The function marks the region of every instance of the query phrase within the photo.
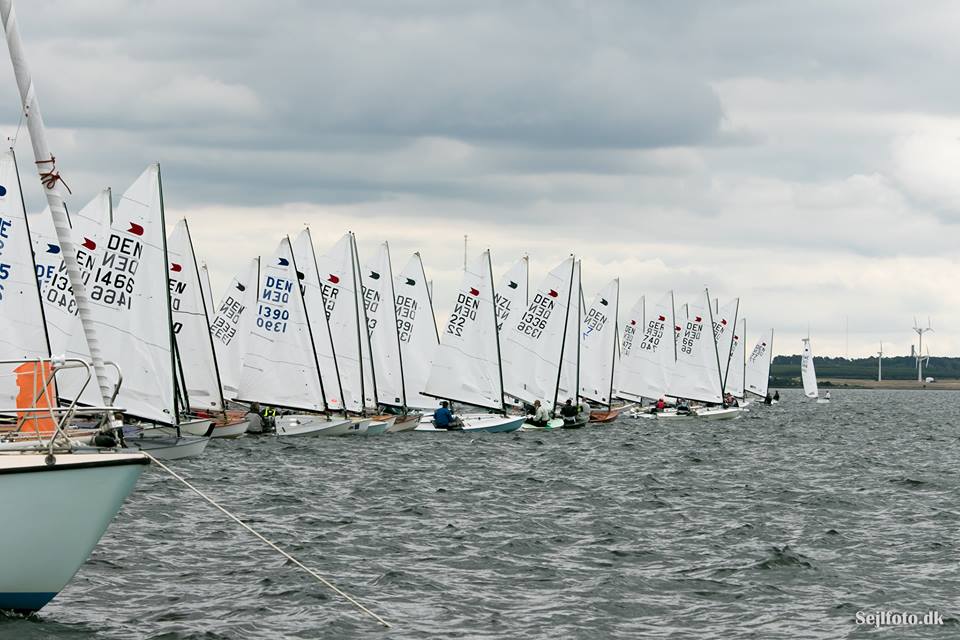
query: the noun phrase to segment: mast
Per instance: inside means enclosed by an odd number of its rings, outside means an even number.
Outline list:
[[[612,411],[612,404],[614,380],[615,368],[619,344],[619,331],[618,322],[620,285],[619,278],[616,278],[617,286],[616,285],[617,297],[617,301],[615,306],[613,340],[613,351],[611,363],[610,389],[608,395],[608,411]]]
[[[499,329],[497,319],[495,286],[492,269],[492,263],[489,248],[486,252],[488,260],[488,272],[491,291],[491,301],[493,313],[492,315],[493,321],[493,333],[497,351],[498,368],[501,396],[501,409],[504,416],[507,415],[505,396],[503,386],[503,372],[502,361],[499,337]]]
[[[722,383],[721,396],[722,397],[726,391],[726,387],[729,370],[732,351],[733,336],[736,332],[736,324],[738,319],[739,307],[739,298],[737,298],[735,308],[734,318],[730,328],[731,334],[731,338],[730,343],[726,351],[727,355],[726,361],[727,363],[725,368],[722,373],[721,379]],[[719,300],[717,297],[717,307],[719,310]],[[718,346],[718,359],[719,357],[719,344]]]
[[[677,338],[677,328],[676,319],[675,302],[674,293],[671,289],[670,294],[671,313],[673,314],[671,318],[672,325],[671,329],[672,345],[673,345],[674,357],[675,363],[677,358],[677,352],[676,348]]]
[[[112,394],[112,386],[106,372],[100,345],[89,306],[89,300],[83,284],[63,197],[57,184],[63,182],[55,163],[56,159],[48,147],[44,125],[33,81],[28,68],[13,6],[13,0],[0,0],[0,17],[4,26],[8,48],[32,145],[37,170],[51,213],[58,242],[76,303],[82,329],[86,338],[103,405],[108,407]],[[111,421],[116,422],[117,418],[113,416]]]
[[[529,263],[529,256],[530,255],[526,254],[522,257],[526,265],[525,272],[526,278],[525,295],[525,299],[524,303],[527,308],[529,307],[529,280],[530,276],[529,275],[530,270]]]
[[[573,399],[579,407],[581,395],[580,392],[580,370],[582,350],[581,350],[582,320],[582,312],[584,305],[582,286],[582,263],[576,271],[580,277],[578,281],[577,312],[577,339],[576,343],[577,353],[577,359],[575,389],[575,395]],[[564,335],[567,333],[565,329]]]
[[[176,340],[173,324],[171,297],[169,283],[169,276],[170,264],[168,252],[165,221],[165,214],[161,173],[159,163],[157,163],[157,186],[159,194],[160,210],[160,224],[164,265],[163,271],[166,284],[165,290],[166,314],[169,331],[174,390],[174,422],[177,426],[177,434],[179,437],[180,409],[178,402],[176,375],[179,363]],[[184,379],[184,398],[185,402],[184,411],[189,408],[186,388]]]
[[[717,365],[718,377],[720,381],[720,396],[722,401],[724,393],[724,382],[722,369],[720,363],[719,352],[715,338],[713,338],[712,343],[714,346],[715,357]],[[711,338],[715,335],[713,330],[714,326],[714,319],[713,308],[710,303],[709,290],[705,289],[706,293],[707,305],[710,318]]]
[[[407,413],[407,401],[405,383],[403,371],[403,363],[402,350],[400,342],[396,302],[396,298],[392,268],[392,260],[390,256],[389,245],[387,241],[384,241],[387,255],[388,267],[389,272],[390,300],[393,318],[393,330],[397,338],[398,358],[403,407],[403,412]]]
[[[303,293],[303,285],[301,285],[299,276],[300,272],[297,265],[294,251],[288,235],[285,237],[291,258],[291,262],[295,273],[297,287],[299,294],[309,337],[314,361],[320,385],[321,393],[321,401],[325,411],[327,407],[326,396],[322,376],[316,351],[316,347],[310,322],[309,315]]]
[[[331,354],[338,386],[341,405],[344,417],[347,415],[346,406],[340,374],[333,341],[326,309],[326,302],[323,298],[323,293],[318,286],[318,290],[324,303],[324,321],[327,331],[327,338],[330,344]],[[319,282],[320,273],[310,229],[307,226],[306,231],[310,245],[311,253],[313,257],[315,271]],[[324,398],[324,404],[326,405],[326,398]]]
[[[361,415],[366,415],[365,388],[363,369],[363,352],[362,348],[358,294],[358,286],[356,268],[356,263],[353,257],[353,234],[351,230],[349,233],[350,239],[351,265],[353,287],[354,289],[354,304],[356,320],[357,335],[358,357],[360,385]],[[366,330],[366,325],[363,329]]]
[[[370,371],[375,412],[379,410],[379,401],[376,382],[376,373],[373,366],[372,345],[370,338],[369,320],[367,314],[367,306],[360,271],[358,251],[356,247],[355,235],[351,231],[351,259],[353,264],[355,277],[355,300],[359,300],[361,304],[357,304],[357,310],[358,328],[363,327],[362,335],[367,345],[367,353],[370,357]],[[361,342],[360,347],[360,362],[361,382],[363,379],[363,351]],[[365,393],[363,397],[364,415],[366,412]],[[362,324],[360,315],[362,311]]]
[[[437,342],[439,345],[440,338],[432,301],[432,293],[428,288],[428,299],[430,307],[430,316],[433,322],[437,338]],[[422,258],[419,252],[414,252],[416,256],[421,268],[422,280],[426,288],[427,285],[427,280],[424,267],[423,268]]]
[[[571,273],[569,281],[568,294],[568,302],[565,312],[564,326],[562,335],[561,346],[558,363],[557,380],[555,387],[555,393],[552,406],[554,411],[556,410],[563,369],[563,357],[565,349],[570,312],[570,305],[572,301],[573,291],[573,278],[576,268],[576,261],[571,253]],[[575,382],[576,388],[574,392],[578,398],[579,395],[579,356],[578,358],[576,379]],[[578,309],[578,320],[579,318],[579,286],[577,299]],[[579,330],[577,339],[579,355]]]
[[[191,254],[197,277],[197,281],[200,287],[200,296],[204,315],[204,319],[213,359],[215,376],[216,376],[218,394],[221,400],[221,406],[225,416],[227,404],[222,392],[222,384],[216,352],[210,328],[209,314],[206,304],[206,296],[203,295],[203,288],[200,273],[192,240],[187,220],[184,217],[184,223]],[[208,288],[209,286],[209,276],[208,278]]]

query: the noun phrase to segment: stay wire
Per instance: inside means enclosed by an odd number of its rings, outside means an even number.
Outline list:
[[[312,569],[301,562],[255,530],[243,521],[175,472],[149,453],[142,451],[150,460],[209,503],[245,529],[264,543],[309,574],[324,585],[348,601],[361,611],[374,619],[380,624],[387,628],[392,628],[392,625],[351,596],[336,586]]]

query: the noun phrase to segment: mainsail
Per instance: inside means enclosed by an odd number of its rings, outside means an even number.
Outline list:
[[[720,367],[722,380],[726,379],[732,352],[734,330],[738,321],[739,298],[736,298],[721,308],[717,300],[713,320],[713,328],[717,351],[720,357]]]
[[[127,414],[161,424],[177,424],[179,408],[176,392],[167,256],[160,171],[159,165],[153,164],[123,194],[114,214],[112,223],[104,232],[93,253],[94,263],[86,290],[90,303],[90,313],[106,360],[116,362],[124,378],[115,403],[125,408]],[[87,359],[86,343],[77,317],[69,344],[68,355]],[[78,375],[63,375],[61,396],[74,396],[83,382]],[[85,403],[98,404],[95,391],[89,385],[81,397]]]
[[[283,238],[271,260],[261,265],[255,321],[252,326],[239,384],[238,398],[247,401],[256,401],[275,406],[312,411],[325,411],[324,395],[295,262],[289,238]]]
[[[241,372],[252,325],[257,313],[257,303],[260,263],[260,258],[254,258],[245,270],[232,279],[213,315],[210,324],[210,331],[213,341],[219,369],[224,396],[228,399],[236,399]]]
[[[327,300],[324,296],[324,287],[318,267],[317,259],[314,249],[310,229],[306,228],[293,240],[293,252],[299,273],[302,293],[303,297],[324,389],[326,406],[333,410],[343,411],[343,393],[327,313]]]
[[[769,339],[761,336],[752,350],[747,361],[745,377],[745,382],[747,391],[764,398],[768,393],[769,376],[774,333],[771,328]]]
[[[0,359],[49,358],[50,352],[45,329],[27,219],[24,208],[14,154],[10,151],[0,154]],[[14,374],[15,365],[6,365],[0,376],[0,400],[5,408],[17,406],[16,399],[19,393],[18,376]],[[35,389],[43,389],[41,383]],[[35,388],[31,385],[29,393]]]
[[[583,397],[602,404],[611,405],[618,334],[619,279],[614,279],[594,298],[584,317],[581,335],[581,361],[580,392]]]
[[[402,371],[408,407],[429,408],[436,406],[436,400],[421,393],[425,388],[430,373],[435,352],[439,344],[439,336],[427,280],[419,253],[414,253],[395,280],[397,326],[403,366]]]
[[[615,386],[619,397],[627,400],[658,399],[666,395],[670,375],[675,366],[676,354],[674,301],[673,292],[667,292],[646,314],[646,322],[632,334],[630,342],[624,341],[620,364],[617,369]],[[641,322],[646,309],[641,300],[631,311],[628,322]]]
[[[687,311],[688,317],[683,321],[677,352],[677,361],[668,388],[667,394],[676,398],[718,404],[722,402],[722,380],[716,342],[713,338],[713,312],[708,292],[701,302],[689,304]]]
[[[805,396],[809,398],[817,398],[819,394],[814,364],[811,342],[809,338],[802,338],[803,346],[801,365],[801,374],[804,391]]]
[[[746,319],[741,319],[739,330],[733,332],[733,342],[731,349],[729,363],[724,387],[727,392],[740,399],[745,398],[745,391],[746,343]]]
[[[362,279],[364,300],[367,317],[371,357],[376,375],[376,387],[378,399],[385,404],[402,407],[407,405],[403,374],[403,365],[400,347],[397,310],[395,302],[394,283],[388,243],[384,242],[379,247],[374,257],[362,271]]]
[[[579,293],[575,293],[568,308],[568,316],[566,324],[566,332],[558,393],[558,404],[562,404],[565,400],[569,399],[575,404],[579,404],[580,399],[581,373],[581,350],[580,337],[583,324],[583,308],[582,297]],[[574,292],[581,292],[581,261],[577,260],[574,267],[574,271],[572,288]]]
[[[534,294],[530,305],[518,316],[512,316],[503,330],[503,344],[504,391],[508,394],[528,403],[538,400],[549,410],[556,403],[560,381],[560,370],[565,346],[568,315],[568,309],[571,303],[577,304],[579,299],[579,287],[574,291],[573,284],[575,260],[571,255],[551,271]]]
[[[191,408],[213,411],[223,411],[224,405],[214,345],[211,335],[206,303],[204,299],[200,271],[197,263],[187,222],[184,218],[178,222],[168,239],[169,275],[169,286],[173,326],[179,360]]]
[[[513,312],[520,313],[529,306],[529,257],[525,255],[505,274],[497,289],[496,298],[497,317],[499,330],[502,332],[505,324]]]
[[[436,350],[424,393],[429,396],[497,410],[503,410],[503,382],[495,307],[495,295],[489,249],[467,264],[462,284],[458,292],[453,311],[445,325],[441,341]]]

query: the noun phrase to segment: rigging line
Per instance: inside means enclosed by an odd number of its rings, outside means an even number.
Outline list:
[[[358,609],[373,618],[380,624],[387,628],[392,628],[392,625],[348,594],[337,587],[315,571],[308,567],[274,543],[255,530],[236,516],[153,456],[147,452],[142,451],[148,458],[166,472],[252,534],[257,538],[305,571],[317,580],[339,595],[346,599]]]
[[[13,149],[16,145],[22,126],[24,120],[25,114],[24,110],[20,110],[19,117],[16,130],[12,137],[8,136],[7,139],[10,143],[10,148]]]

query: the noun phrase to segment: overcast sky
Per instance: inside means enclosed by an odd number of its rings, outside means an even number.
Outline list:
[[[931,317],[936,333],[927,336],[933,355],[960,354],[957,252],[960,210],[960,87],[955,80],[960,56],[960,5],[953,2],[527,2],[214,0],[168,1],[18,2],[18,17],[55,154],[78,207],[105,185],[120,193],[152,161],[161,161],[168,223],[187,216],[198,252],[210,265],[216,295],[253,254],[272,251],[280,237],[309,225],[322,253],[349,228],[357,232],[363,262],[377,243],[389,239],[397,271],[413,250],[421,250],[441,316],[449,308],[468,233],[471,253],[491,247],[498,276],[524,252],[530,252],[534,283],[571,251],[582,257],[586,297],[617,275],[622,279],[624,313],[639,295],[675,289],[679,303],[708,286],[721,300],[740,295],[749,334],[774,325],[776,353],[798,353],[808,325],[818,354],[844,355],[849,321],[849,355],[871,355],[882,339],[890,356],[909,352],[914,316]],[[17,131],[18,104],[11,70],[0,65],[0,135]],[[24,174],[33,170],[27,134],[23,129],[16,145]],[[30,205],[40,208],[40,190],[27,183]]]

